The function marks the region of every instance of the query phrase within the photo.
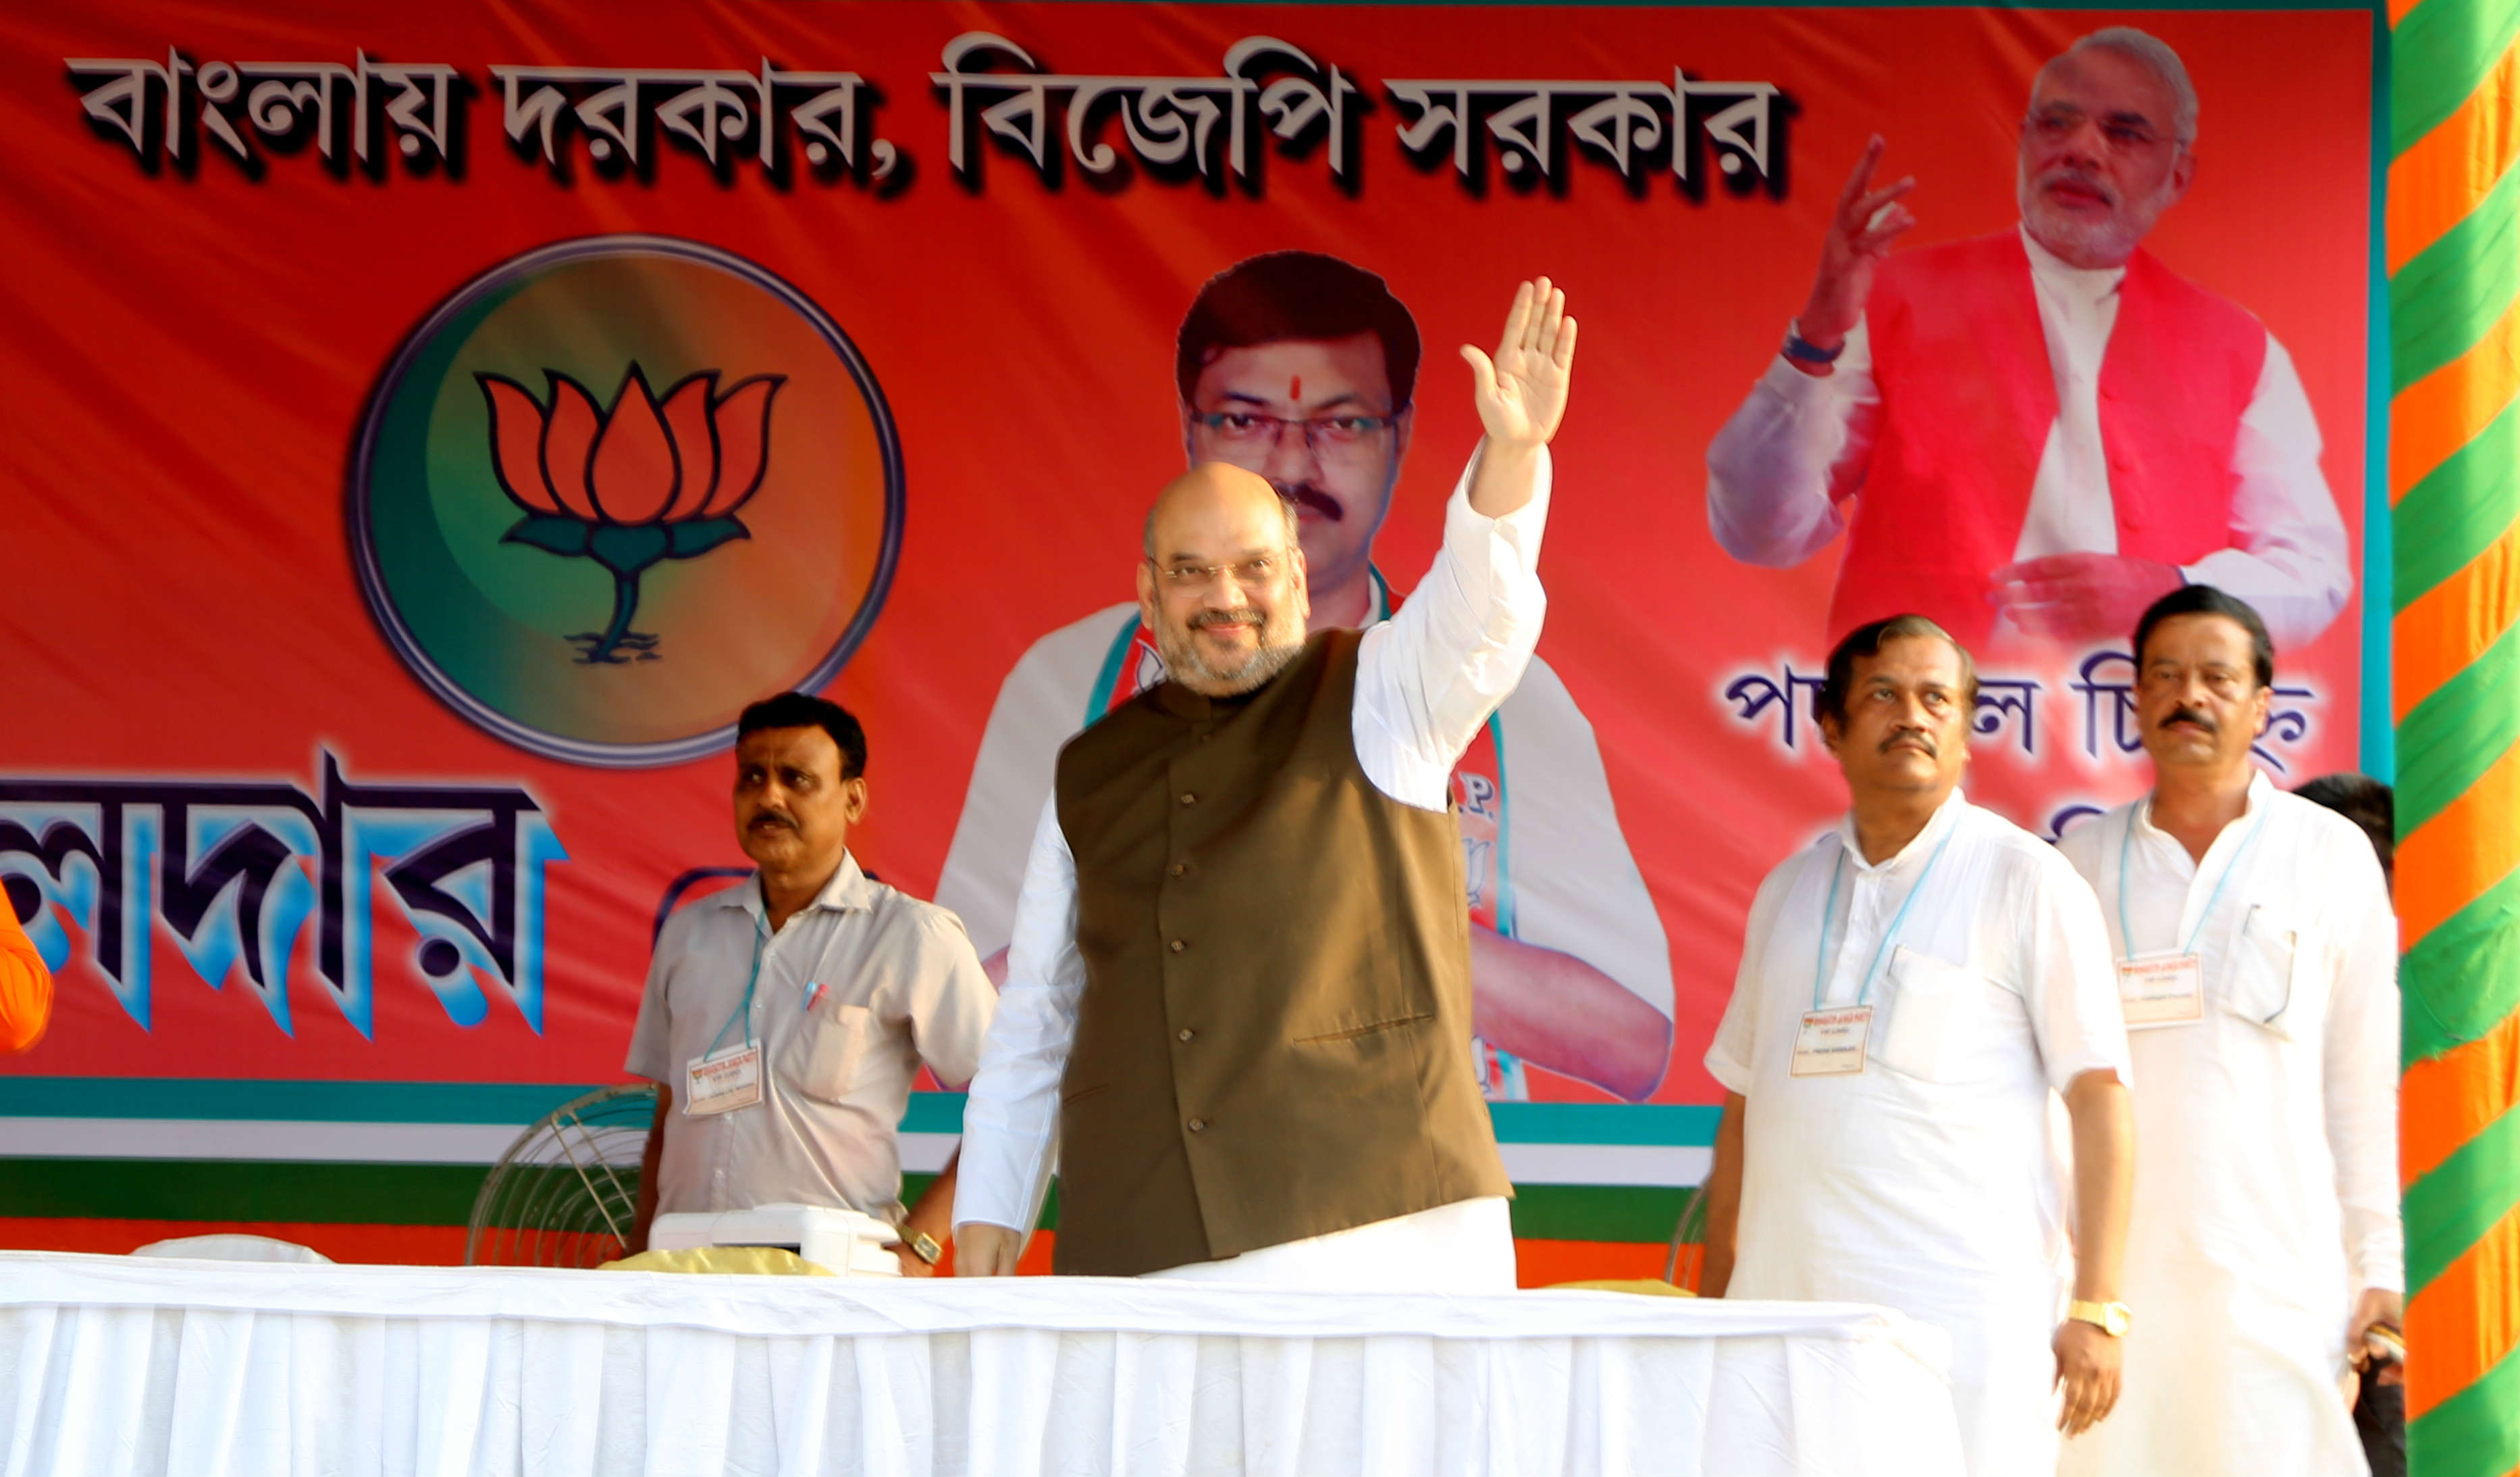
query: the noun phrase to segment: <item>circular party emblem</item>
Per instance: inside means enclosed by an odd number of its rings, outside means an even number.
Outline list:
[[[389,643],[422,683],[470,721],[527,750],[578,764],[629,767],[687,761],[724,747],[742,706],[774,692],[822,688],[834,677],[877,618],[897,558],[905,493],[898,438],[876,379],[848,336],[816,303],[765,269],[717,248],[656,236],[613,236],[567,242],[512,259],[455,291],[407,340],[382,378],[364,419],[353,465],[349,526],[366,600]]]

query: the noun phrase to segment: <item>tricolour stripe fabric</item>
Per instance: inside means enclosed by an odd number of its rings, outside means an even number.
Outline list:
[[[2400,847],[2398,873],[2406,1068],[2402,1091],[2402,1168],[2408,1235],[2408,1457],[2418,1477],[2502,1477],[2520,1468],[2520,0],[2393,0],[2388,243],[2392,411],[2390,459]]]

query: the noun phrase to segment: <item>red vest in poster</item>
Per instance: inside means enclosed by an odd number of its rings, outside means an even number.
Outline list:
[[[1829,616],[1829,641],[1875,618],[1913,611],[1935,619],[1965,645],[1982,643],[1992,629],[1991,571],[2012,562],[2058,399],[2024,244],[2010,231],[1898,254],[1883,262],[1866,311],[1881,414],[1867,473],[1861,485]],[[2120,554],[2184,565],[2229,544],[2233,447],[2240,419],[2255,391],[2267,348],[2267,332],[2249,312],[2169,272],[2139,250],[2129,261],[2098,384],[2098,417]]]

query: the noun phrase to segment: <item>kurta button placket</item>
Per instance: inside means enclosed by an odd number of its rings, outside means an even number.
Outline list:
[[[1193,1117],[1188,1120],[1187,1127],[1189,1131],[1194,1134],[1203,1133],[1207,1125],[1206,1120],[1199,1117]]]
[[[1187,941],[1177,938],[1170,941],[1168,945],[1169,951],[1175,954],[1183,953],[1188,947]]]
[[[1174,862],[1168,869],[1168,873],[1173,876],[1178,877],[1186,874],[1189,869],[1188,863],[1183,862]]]
[[[1196,1032],[1192,1029],[1184,1027],[1177,1032],[1178,1040],[1184,1043],[1189,1043],[1194,1039]]]
[[[1179,802],[1184,806],[1193,805],[1197,798],[1194,792],[1184,792],[1179,797]]]

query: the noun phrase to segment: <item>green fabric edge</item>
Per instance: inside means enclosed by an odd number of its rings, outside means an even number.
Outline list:
[[[2407,1425],[2408,1470],[2424,1477],[2502,1477],[2520,1467],[2520,1350],[2514,1350],[2477,1380]]]
[[[2416,382],[2472,348],[2502,316],[2520,290],[2520,274],[2512,266],[2520,256],[2520,169],[2509,169],[2464,218],[2396,271],[2390,279],[2389,301],[2393,394]]]
[[[2405,1190],[2402,1201],[2406,1237],[2406,1270],[2410,1297],[2426,1288],[2520,1204],[2520,1108],[2508,1109]]]
[[[465,1226],[487,1168],[467,1166],[188,1160],[0,1159],[0,1216],[17,1217],[423,1226]],[[1687,1187],[1534,1185],[1518,1187],[1511,1211],[1514,1234],[1526,1238],[1659,1243],[1670,1240],[1690,1192]],[[904,1176],[904,1198],[914,1200],[934,1177],[912,1173]],[[1054,1183],[1041,1225],[1057,1229],[1058,1191]]]
[[[2398,728],[2402,770],[2396,796],[2396,829],[2402,841],[2414,835],[2475,785],[2520,739],[2520,624],[2506,631],[2472,661],[2408,712]]]
[[[2520,1006],[2520,871],[2504,876],[2426,936],[2401,960],[2402,1059],[2409,1066],[2484,1037]]]
[[[2514,397],[2467,443],[2431,470],[2400,499],[2391,515],[2397,538],[2392,561],[2394,606],[2401,613],[2483,555],[2520,516],[2520,397]]]
[[[2393,84],[2390,106],[2392,158],[2404,154],[2455,112],[2492,72],[2520,30],[2520,4],[2512,0],[2423,0],[2395,26],[2390,39]]]

